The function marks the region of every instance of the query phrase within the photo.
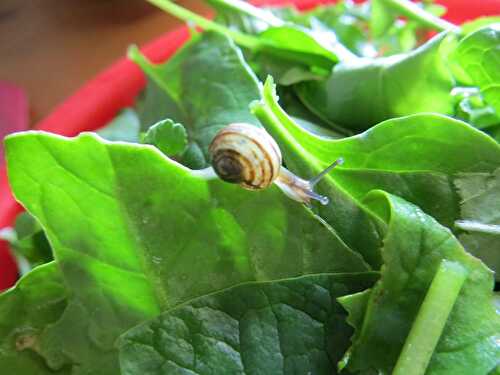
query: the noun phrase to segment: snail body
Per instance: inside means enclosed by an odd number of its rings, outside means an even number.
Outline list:
[[[312,200],[316,200],[324,205],[328,204],[329,199],[313,191],[314,185],[334,167],[342,162],[340,158],[316,177],[308,181],[300,178],[282,166],[282,157],[280,149],[272,137],[264,130],[249,124],[241,123],[233,123],[222,129],[216,134],[209,147],[209,153],[211,157],[213,170],[221,180],[231,183],[236,183],[248,190],[259,190],[267,188],[274,183],[290,198],[309,205]]]

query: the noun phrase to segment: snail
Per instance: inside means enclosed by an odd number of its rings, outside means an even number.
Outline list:
[[[329,203],[329,198],[316,193],[313,189],[318,182],[337,165],[342,164],[342,159],[337,160],[317,176],[309,180],[305,180],[295,175],[282,166],[282,157],[280,149],[272,137],[264,130],[249,124],[241,123],[233,123],[220,130],[215,136],[209,147],[209,153],[211,157],[213,170],[218,177],[226,182],[238,184],[245,189],[254,190],[259,190],[267,188],[274,183],[290,198],[302,203],[310,204],[311,200],[316,200],[325,205]]]

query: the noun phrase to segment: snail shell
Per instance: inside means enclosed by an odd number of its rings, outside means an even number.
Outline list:
[[[227,182],[240,184],[244,188],[252,190],[257,190],[266,188],[272,184],[280,174],[282,159],[280,149],[272,137],[265,131],[249,124],[239,123],[234,123],[220,130],[212,141],[209,147],[209,152],[212,158],[212,166],[217,175],[223,180]]]
[[[337,160],[311,180],[304,180],[281,166],[282,160],[280,149],[272,137],[264,130],[249,124],[239,123],[233,123],[217,132],[208,149],[212,159],[212,167],[218,177],[227,182],[238,184],[244,188],[251,190],[257,190],[264,189],[275,183],[288,197],[301,203],[310,204],[313,199],[324,205],[328,204],[329,198],[316,193],[313,189],[318,182],[336,166],[344,162],[341,158]]]

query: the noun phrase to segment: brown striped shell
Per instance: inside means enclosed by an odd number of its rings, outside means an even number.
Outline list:
[[[235,123],[229,125],[218,132],[212,141],[209,147],[209,152],[211,156],[213,168],[218,176],[223,180],[227,182],[240,184],[244,188],[252,190],[264,189],[272,184],[279,175],[282,161],[281,153],[278,146],[272,137],[264,130],[249,124],[241,123]]]

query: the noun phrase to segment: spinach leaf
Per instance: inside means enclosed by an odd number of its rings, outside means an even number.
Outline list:
[[[386,228],[383,251],[384,265],[381,278],[371,291],[361,325],[359,311],[367,301],[356,295],[352,297],[343,297],[339,300],[354,315],[351,321],[357,324],[352,346],[345,360],[349,369],[353,371],[363,371],[371,368],[384,374],[391,373],[403,345],[411,328],[414,335],[433,335],[432,326],[436,323],[431,316],[429,321],[420,321],[416,331],[411,325],[423,312],[420,307],[443,260],[455,262],[467,272],[467,277],[457,297],[438,344],[427,369],[427,373],[437,374],[477,375],[488,373],[497,363],[500,353],[500,348],[496,341],[500,327],[500,316],[496,314],[492,293],[493,275],[482,263],[464,251],[457,239],[446,229],[415,206],[399,198],[380,191],[369,193],[364,202],[381,220]],[[437,288],[431,297],[433,304],[447,299],[447,288]],[[428,348],[416,346],[414,350],[417,355]],[[424,374],[425,368],[421,368],[412,373]],[[418,359],[414,357],[414,365],[418,368]]]
[[[37,353],[40,347],[40,340],[44,330],[61,316],[66,305],[67,293],[60,271],[55,263],[51,262],[36,268],[19,280],[16,286],[0,295],[0,367],[5,374],[70,374],[70,370],[66,368],[56,372],[46,366],[41,356]]]
[[[135,48],[130,49],[129,57],[138,64],[150,78],[163,92],[159,97],[164,99],[163,105],[165,109],[162,114],[185,126],[190,141],[198,146],[205,157],[204,165],[207,164],[208,157],[207,153],[208,145],[217,131],[221,128],[233,122],[258,123],[248,110],[248,103],[259,97],[259,88],[257,79],[245,62],[240,51],[231,40],[222,35],[215,33],[205,33],[197,36],[164,64],[152,64]],[[152,88],[152,93],[156,92],[156,88]],[[190,158],[196,157],[189,154]],[[152,97],[157,98],[158,94]]]
[[[469,252],[483,260],[492,270],[496,272],[496,279],[500,280],[499,272],[500,270],[500,168],[498,168],[492,173],[467,173],[459,174],[455,180],[455,184],[458,190],[461,200],[461,220],[455,223],[461,229],[468,232],[459,236],[460,241]]]
[[[373,189],[382,189],[398,195],[423,208],[425,212],[435,217],[438,221],[451,228],[459,215],[459,199],[452,184],[455,174],[462,172],[492,172],[500,163],[500,145],[483,133],[460,121],[436,114],[420,114],[386,121],[357,136],[336,140],[319,137],[296,125],[277,103],[272,80],[268,80],[264,86],[262,101],[253,105],[253,111],[280,146],[287,166],[297,175],[309,178],[318,174],[336,159],[343,157],[346,163],[335,169],[318,184],[318,192],[331,198],[332,204],[317,208],[319,213],[339,234],[349,246],[359,252],[376,268],[378,252],[378,238],[369,221],[362,203],[363,196]],[[363,228],[364,235],[359,237],[359,228]]]
[[[298,84],[295,89],[299,97],[310,110],[324,120],[335,123],[342,127],[357,131],[364,130],[379,122],[390,118],[424,112],[438,112],[444,114],[453,114],[453,103],[450,94],[454,81],[441,55],[441,46],[446,44],[446,34],[442,33],[415,50],[408,53],[373,59],[360,59],[336,65],[328,79],[323,82],[311,81]]]
[[[474,82],[479,87],[484,98],[495,110],[497,114],[500,114],[500,72],[498,68],[500,61],[500,22],[476,31],[461,40],[457,48],[456,57],[457,61]]]
[[[324,274],[272,282],[243,284],[220,292],[199,298],[162,314],[158,317],[132,329],[122,336],[119,343],[122,375],[176,373],[203,374],[336,374],[336,364],[349,345],[350,328],[345,321],[345,314],[335,298],[347,293],[359,291],[373,284],[375,274],[346,275]]]
[[[128,108],[121,111],[108,125],[96,132],[102,137],[110,141],[139,142],[140,122],[137,114],[132,108]]]
[[[260,193],[250,192],[218,180],[208,180],[199,172],[192,171],[167,158],[152,146],[107,142],[91,134],[83,134],[73,140],[40,132],[30,132],[7,137],[6,144],[10,180],[15,195],[44,227],[71,293],[70,303],[63,317],[45,336],[51,346],[43,351],[47,361],[57,369],[69,364],[96,374],[107,373],[117,362],[113,344],[116,337],[134,325],[180,303],[245,281],[277,279],[321,272],[362,272],[370,269],[360,255],[354,252],[312,213],[285,196],[275,186]],[[68,326],[79,332],[66,341]]]

